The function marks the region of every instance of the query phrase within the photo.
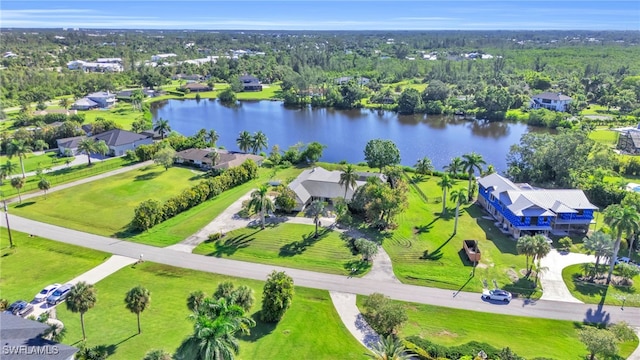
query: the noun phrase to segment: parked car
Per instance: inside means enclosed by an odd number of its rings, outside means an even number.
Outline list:
[[[34,311],[34,309],[33,305],[25,301],[21,300],[13,303],[7,308],[5,312],[8,313],[19,316],[24,317],[28,315],[32,312]]]
[[[53,294],[53,292],[61,286],[61,284],[52,284],[47,286],[41,290],[38,294],[36,294],[33,300],[34,303],[38,303],[46,301],[49,296]]]
[[[61,302],[65,300],[73,285],[71,284],[65,284],[54,291],[52,295],[50,295],[47,299],[47,303],[50,305],[56,305]]]
[[[506,302],[510,302],[512,298],[512,294],[509,292],[504,290],[498,289],[491,290],[485,289],[482,294],[482,298],[486,300],[494,300]]]

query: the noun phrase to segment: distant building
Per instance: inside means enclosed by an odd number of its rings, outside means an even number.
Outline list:
[[[533,109],[540,109],[542,108],[555,111],[567,111],[567,105],[571,103],[572,98],[561,93],[549,92],[544,92],[533,96],[530,103],[530,107]]]
[[[182,88],[190,91],[191,92],[200,92],[211,91],[212,89],[211,87],[206,84],[198,83],[193,82],[195,83],[189,83],[182,86]]]
[[[354,78],[350,76],[345,76],[347,77],[342,77],[335,79],[336,84],[341,85],[343,85],[354,79]],[[356,77],[356,82],[360,85],[366,85],[370,83],[370,79],[365,77],[358,77],[357,79]]]
[[[77,110],[88,110],[96,108],[109,108],[116,103],[116,95],[108,91],[102,91],[89,94],[85,97],[77,100],[72,106],[72,109]]]
[[[163,60],[166,60],[173,57],[177,57],[177,55],[173,53],[167,53],[163,54],[158,54],[154,55],[151,57],[151,61],[156,62]]]
[[[179,164],[194,166],[204,170],[216,169],[221,170],[238,166],[250,159],[260,165],[263,160],[262,156],[219,149],[201,149],[191,148],[176,153],[175,162]]]
[[[68,70],[81,70],[85,72],[122,72],[124,69],[121,63],[121,58],[119,62],[115,60],[120,58],[111,58],[107,59],[97,59],[100,60],[107,60],[103,62],[98,61],[92,62],[81,60],[74,60],[67,63]]]
[[[637,128],[627,128],[621,132],[618,139],[617,148],[618,149],[626,153],[631,154],[640,155],[640,123]]]
[[[243,87],[243,91],[262,91],[262,86],[259,81],[259,79],[254,76],[250,75],[244,75],[239,78],[242,83]]]
[[[139,146],[153,143],[152,137],[146,134],[138,134],[133,132],[120,129],[115,129],[91,136],[89,136],[97,141],[105,141],[105,142],[109,149],[108,156],[123,156],[127,150],[133,150]],[[58,151],[61,154],[69,153],[74,155],[78,155],[78,146],[82,140],[87,138],[87,136],[79,136],[77,137],[57,139]]]

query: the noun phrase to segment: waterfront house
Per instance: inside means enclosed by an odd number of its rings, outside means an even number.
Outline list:
[[[259,81],[259,79],[254,76],[248,75],[244,75],[239,78],[243,86],[243,91],[262,91],[262,86]]]
[[[123,156],[127,150],[135,150],[138,146],[153,143],[153,138],[146,134],[138,134],[130,131],[119,129],[113,129],[102,133],[90,136],[97,141],[104,141],[109,149],[108,156]],[[58,150],[59,154],[64,155],[68,153],[74,155],[78,154],[78,146],[83,139],[87,138],[87,136],[79,136],[77,137],[58,139],[57,142]]]
[[[95,108],[109,108],[116,103],[116,95],[108,91],[103,91],[99,92],[96,92],[89,94],[83,98],[79,99],[72,105],[72,109],[79,110],[87,110]]]
[[[599,209],[589,201],[582,190],[574,189],[546,189],[536,188],[526,183],[517,184],[495,173],[478,179],[479,189],[478,203],[497,221],[496,225],[500,227],[503,232],[508,233],[516,239],[523,235],[541,233],[566,234],[570,232],[576,232],[585,233],[594,219],[594,211]]]
[[[192,166],[205,170],[209,170],[213,169],[218,170],[222,170],[238,166],[245,162],[247,160],[253,160],[256,164],[261,165],[264,158],[261,156],[240,152],[231,151],[220,149],[212,149],[208,148],[204,149],[191,148],[176,153],[175,160],[177,164]],[[217,156],[213,154],[217,152]]]
[[[205,84],[192,82],[194,83],[189,83],[182,86],[182,89],[188,90],[191,92],[202,92],[211,91],[212,89],[211,87]]]
[[[312,169],[305,170],[287,186],[296,194],[296,205],[293,210],[301,211],[310,203],[314,200],[318,200],[330,202],[335,198],[341,198],[345,196],[345,185],[340,184],[340,176],[343,171],[330,171],[320,167],[316,167]],[[357,188],[365,184],[368,178],[374,176],[379,178],[383,181],[387,181],[384,175],[377,173],[358,172],[358,177],[355,188],[348,188],[346,194],[346,200],[351,200]]]
[[[567,105],[571,103],[572,98],[561,93],[551,92],[545,92],[535,95],[531,98],[530,107],[533,109],[540,109],[542,108],[555,111],[567,111]]]

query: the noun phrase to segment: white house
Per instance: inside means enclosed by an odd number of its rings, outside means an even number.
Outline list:
[[[549,92],[544,92],[533,96],[530,103],[530,107],[534,109],[538,109],[543,108],[550,110],[557,111],[567,111],[567,105],[572,102],[572,98],[561,93]]]
[[[365,184],[368,177],[377,176],[383,181],[387,181],[383,174],[375,173],[370,173],[358,172],[358,178],[356,181],[356,187],[346,189],[345,185],[340,184],[340,179],[341,171],[329,171],[320,167],[316,167],[312,169],[305,170],[293,181],[287,186],[296,194],[296,205],[293,210],[299,211],[303,210],[312,200],[330,201],[335,198],[340,198],[345,197],[347,200],[351,200],[357,188]],[[346,190],[346,198],[345,195],[345,188]]]

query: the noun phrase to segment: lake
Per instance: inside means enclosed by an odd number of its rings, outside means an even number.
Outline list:
[[[268,138],[269,148],[277,143],[283,151],[295,143],[317,141],[327,146],[321,160],[329,162],[347,161],[353,163],[364,161],[363,149],[370,139],[380,138],[393,140],[399,148],[403,165],[413,166],[418,158],[429,156],[437,170],[441,170],[453,157],[472,152],[480,153],[488,164],[493,164],[498,171],[506,171],[506,156],[511,145],[518,143],[521,136],[529,131],[546,131],[546,129],[532,128],[520,123],[472,121],[441,116],[411,115],[400,115],[394,112],[365,109],[345,110],[321,109],[287,109],[279,101],[243,101],[236,107],[225,106],[213,99],[199,100],[168,100],[152,104],[153,121],[159,118],[167,119],[172,129],[184,135],[193,135],[200,129],[214,129],[221,135],[217,145],[232,150],[238,150],[235,140],[243,129],[250,132],[263,131]]]

